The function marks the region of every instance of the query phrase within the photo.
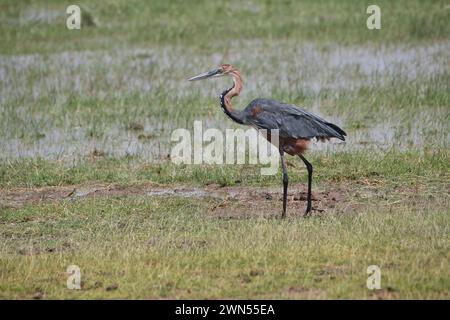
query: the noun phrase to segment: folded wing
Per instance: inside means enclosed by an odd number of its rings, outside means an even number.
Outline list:
[[[346,133],[336,125],[326,121],[318,116],[308,112],[293,105],[285,104],[275,100],[263,99],[256,99],[250,103],[248,107],[245,109],[247,121],[254,126],[261,129],[278,129],[280,137],[299,138],[305,139],[316,138],[320,139],[327,138],[336,138],[345,141]]]

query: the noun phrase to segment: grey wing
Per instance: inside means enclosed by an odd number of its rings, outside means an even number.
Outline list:
[[[263,129],[278,129],[280,137],[303,138],[307,139],[312,138],[329,138],[334,137],[344,141],[346,134],[341,128],[313,114],[292,105],[285,104],[274,100],[258,99],[252,102],[248,108],[250,112],[255,106],[259,107],[261,111],[257,113],[253,111],[247,118],[249,122],[258,128]]]

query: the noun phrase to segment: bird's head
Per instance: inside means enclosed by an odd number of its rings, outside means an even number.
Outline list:
[[[201,80],[209,78],[218,77],[229,75],[234,71],[236,71],[236,69],[230,64],[223,64],[219,66],[220,67],[198,75],[188,79],[190,81],[194,81]]]

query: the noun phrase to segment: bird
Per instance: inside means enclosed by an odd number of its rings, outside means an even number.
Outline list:
[[[289,181],[285,159],[285,153],[294,156],[298,156],[305,164],[308,174],[308,182],[307,203],[304,216],[310,214],[313,209],[312,204],[312,182],[313,166],[304,156],[312,139],[323,142],[334,137],[345,142],[346,132],[336,125],[327,121],[316,115],[296,106],[271,99],[257,98],[251,101],[248,106],[241,110],[234,109],[231,102],[232,98],[239,96],[243,88],[243,80],[240,71],[231,64],[222,64],[218,67],[190,78],[187,80],[195,81],[226,76],[232,77],[233,85],[220,94],[220,106],[223,111],[230,119],[239,124],[251,126],[257,129],[267,130],[266,139],[278,148],[281,160],[283,188],[283,205],[281,217],[286,218],[287,200],[287,194]],[[278,141],[272,141],[269,130],[278,130]]]

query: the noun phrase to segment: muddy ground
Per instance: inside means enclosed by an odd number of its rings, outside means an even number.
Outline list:
[[[220,201],[210,209],[217,215],[225,217],[231,213],[245,216],[255,214],[268,216],[280,213],[282,201],[282,187],[252,187],[242,186],[222,187],[217,184],[211,184],[204,187],[180,186],[163,186],[150,183],[128,186],[116,184],[95,183],[97,184],[49,187],[39,188],[20,188],[9,190],[0,190],[0,200],[4,208],[19,208],[30,205],[35,205],[58,201],[73,201],[88,198],[145,196],[166,197],[172,197],[213,198]],[[337,206],[344,206],[349,203],[350,192],[342,189],[335,185],[328,190],[317,190],[313,191],[314,214],[325,213],[327,209],[331,209]],[[294,184],[289,186],[288,197],[289,212],[303,214],[306,204],[307,190],[304,184]],[[239,209],[241,210],[228,210],[232,208]],[[278,205],[279,210],[274,210]],[[253,209],[249,211],[245,209]]]

